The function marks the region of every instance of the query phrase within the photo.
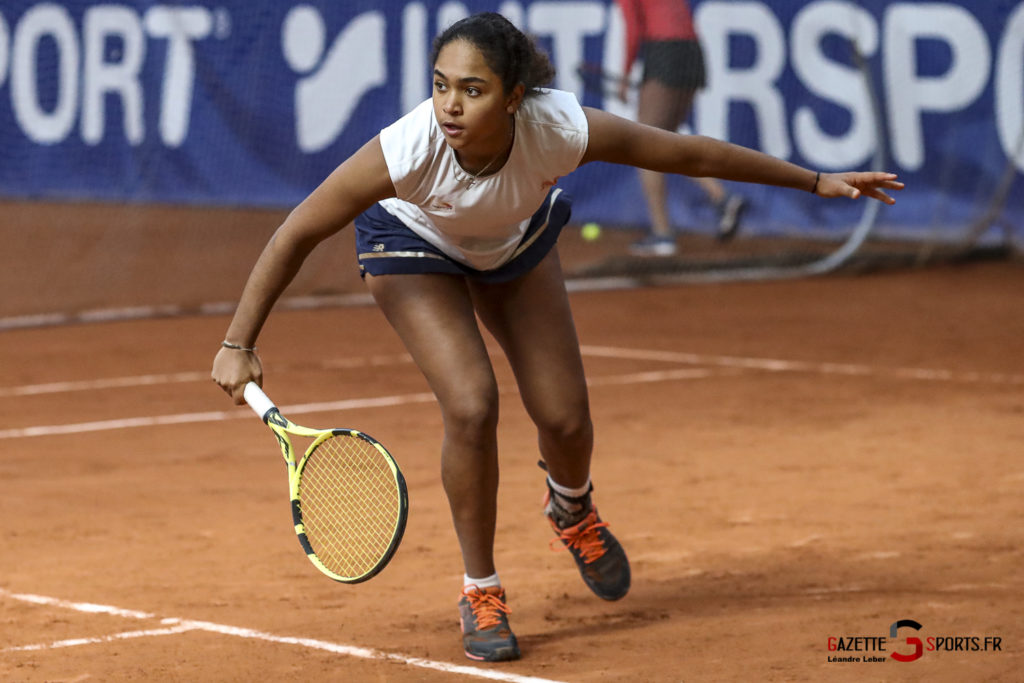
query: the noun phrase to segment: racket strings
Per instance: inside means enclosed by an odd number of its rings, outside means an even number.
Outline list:
[[[326,567],[340,576],[357,577],[369,572],[387,555],[396,533],[401,510],[401,495],[395,474],[385,456],[371,444],[358,437],[342,434],[325,440],[306,460],[301,473],[299,490],[303,524],[308,541],[317,557]]]

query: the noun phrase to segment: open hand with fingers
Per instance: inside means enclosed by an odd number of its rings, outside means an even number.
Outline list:
[[[847,197],[853,199],[859,198],[862,194],[890,205],[895,204],[895,199],[887,194],[885,190],[893,190],[898,191],[904,189],[904,183],[897,180],[897,175],[893,173],[881,172],[843,172],[839,173],[820,173],[817,178],[812,192],[823,197]]]

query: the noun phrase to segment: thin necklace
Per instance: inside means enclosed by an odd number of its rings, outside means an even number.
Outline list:
[[[510,143],[508,148],[502,148],[480,171],[475,174],[464,168],[462,170],[471,177],[467,187],[473,187],[497,160],[507,151],[511,149],[511,143],[514,139],[515,123],[515,118],[510,129],[509,138]]]

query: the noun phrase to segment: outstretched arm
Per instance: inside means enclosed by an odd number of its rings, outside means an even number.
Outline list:
[[[225,335],[225,340],[240,347],[250,348],[255,346],[256,340],[274,304],[297,273],[308,255],[320,242],[341,230],[375,202],[395,195],[379,140],[375,137],[339,166],[301,203],[292,211],[267,244],[251,272],[232,320]],[[249,380],[262,381],[260,362],[253,352],[223,347],[215,358],[211,378],[240,404],[244,402],[242,391]]]
[[[634,122],[598,109],[584,107],[590,128],[588,148],[580,164],[598,161],[628,165],[660,172],[771,185],[809,191],[824,197],[841,197],[858,198],[863,194],[888,204],[896,202],[885,190],[901,190],[903,186],[892,173],[870,172],[819,173],[746,147],[699,135],[682,135]]]

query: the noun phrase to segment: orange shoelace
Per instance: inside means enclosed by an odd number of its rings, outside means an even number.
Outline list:
[[[510,614],[510,610],[497,594],[488,593],[473,586],[469,586],[464,589],[462,594],[468,599],[470,607],[476,620],[477,630],[485,630],[502,624],[501,616]]]
[[[563,550],[574,549],[578,551],[586,564],[592,563],[602,557],[605,553],[605,548],[598,532],[599,529],[608,527],[607,522],[598,522],[590,524],[581,530],[579,527],[592,519],[597,520],[596,511],[592,510],[582,522],[566,529],[559,530],[559,536],[550,541],[550,547],[554,550]],[[561,546],[557,545],[561,541]]]

